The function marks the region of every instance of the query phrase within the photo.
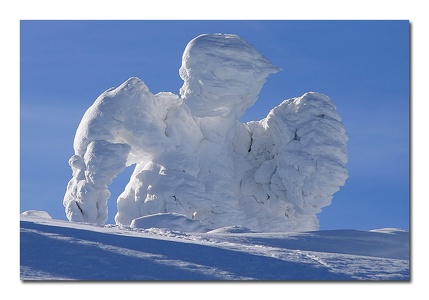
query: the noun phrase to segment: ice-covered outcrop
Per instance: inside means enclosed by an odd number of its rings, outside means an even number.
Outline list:
[[[317,230],[319,225],[316,214],[325,206],[330,204],[334,193],[344,184],[348,176],[345,166],[347,161],[346,132],[334,105],[327,96],[316,93],[307,93],[301,97],[286,100],[272,110],[265,119],[244,124],[238,121],[246,110],[254,104],[267,76],[280,70],[252,46],[236,35],[222,34],[209,34],[196,37],[186,47],[179,72],[184,82],[179,96],[169,93],[152,94],[142,80],[132,77],[117,88],[112,88],[103,93],[85,113],[77,130],[74,143],[75,154],[69,161],[73,173],[63,201],[68,219],[72,221],[104,224],[107,218],[108,187],[114,178],[128,166],[135,164],[135,169],[124,191],[117,200],[116,223],[128,226],[146,216],[160,214],[177,214],[197,221],[210,229],[238,225],[257,231],[294,231]]]

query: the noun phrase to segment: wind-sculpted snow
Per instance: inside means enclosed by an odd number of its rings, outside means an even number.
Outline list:
[[[117,88],[112,88],[103,93],[85,113],[77,130],[74,142],[74,153],[69,162],[73,172],[63,201],[67,217],[70,221],[103,224],[107,221],[107,201],[110,196],[108,187],[114,178],[128,166],[135,164],[135,169],[126,188],[117,200],[116,223],[122,225],[141,224],[146,216],[161,214],[179,215],[198,222],[209,230],[229,226],[241,226],[254,231],[300,231],[317,230],[319,226],[317,215],[323,207],[330,204],[333,196],[345,182],[348,176],[345,166],[347,161],[346,132],[334,105],[327,96],[313,92],[284,101],[270,112],[264,120],[245,123],[239,121],[247,109],[254,104],[263,85],[269,75],[280,70],[252,46],[236,35],[212,34],[195,37],[186,47],[179,72],[184,82],[179,96],[171,93],[152,94],[142,80],[132,77]]]

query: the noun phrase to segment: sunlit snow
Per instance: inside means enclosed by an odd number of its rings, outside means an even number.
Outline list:
[[[126,188],[117,200],[116,224],[134,228],[145,227],[149,216],[166,216],[195,225],[202,231],[234,226],[258,232],[282,232],[319,230],[318,215],[322,208],[330,204],[333,197],[349,176],[345,166],[347,159],[347,134],[334,105],[328,96],[313,92],[281,102],[263,120],[244,123],[239,121],[247,109],[254,104],[263,85],[269,75],[280,70],[254,48],[238,36],[229,34],[207,34],[194,38],[185,48],[179,73],[184,82],[179,95],[168,92],[153,94],[142,80],[132,77],[116,88],[111,88],[100,95],[84,115],[77,130],[74,142],[74,154],[69,161],[73,173],[63,201],[67,217],[70,221],[104,225],[108,217],[107,202],[110,196],[109,185],[127,166],[135,165],[135,169]],[[291,257],[299,254],[288,252]]]

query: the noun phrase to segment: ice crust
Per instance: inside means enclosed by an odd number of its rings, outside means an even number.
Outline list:
[[[112,88],[101,94],[84,115],[77,130],[74,142],[74,154],[69,161],[74,176],[68,184],[63,203],[69,221],[103,224],[108,220],[107,202],[110,196],[108,187],[114,178],[128,166],[135,164],[135,169],[125,189],[117,200],[115,223],[126,226],[143,224],[142,217],[161,214],[175,214],[186,217],[212,229],[230,226],[242,226],[258,232],[318,230],[319,226],[317,215],[322,208],[330,204],[333,196],[346,181],[348,174],[345,165],[347,161],[347,134],[333,103],[326,95],[312,92],[284,101],[276,107],[263,120],[244,123],[238,121],[247,109],[254,104],[267,77],[280,70],[241,37],[229,34],[204,34],[193,39],[185,48],[179,73],[184,82],[179,96],[171,93],[152,94],[142,80],[133,76],[117,88]]]

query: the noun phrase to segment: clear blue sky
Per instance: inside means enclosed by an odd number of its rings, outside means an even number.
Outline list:
[[[184,48],[191,39],[202,33],[234,33],[244,38],[283,71],[268,77],[256,104],[246,114],[242,121],[257,120],[265,117],[269,111],[283,100],[301,95],[308,91],[316,91],[328,95],[335,103],[349,135],[349,180],[334,197],[333,203],[320,214],[321,229],[370,229],[384,227],[396,227],[409,229],[410,213],[410,43],[410,26],[407,20],[397,21],[21,21],[20,40],[20,212],[30,209],[45,210],[57,219],[66,219],[61,201],[72,173],[67,161],[73,153],[74,134],[85,111],[103,91],[111,87],[116,87],[133,75],[141,78],[153,93],[169,91],[177,94],[182,82],[178,74]],[[113,222],[116,200],[128,180],[131,170],[127,170],[117,178],[111,187],[109,222]]]

